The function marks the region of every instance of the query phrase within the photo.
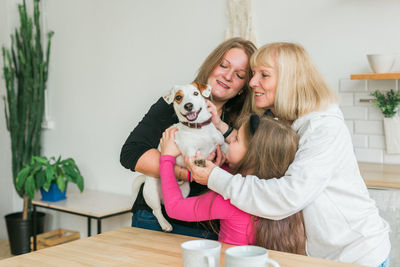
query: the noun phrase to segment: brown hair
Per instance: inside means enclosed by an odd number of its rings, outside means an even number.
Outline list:
[[[239,37],[235,37],[227,40],[222,43],[212,51],[200,67],[197,75],[194,81],[207,84],[209,77],[213,71],[222,61],[226,53],[233,48],[240,48],[248,55],[249,62],[251,57],[256,50],[256,46],[252,42]],[[249,82],[252,76],[252,71],[248,65],[246,73],[244,86],[240,95],[239,94],[227,101],[224,106],[224,110],[227,122],[235,127],[238,127],[238,118],[249,113],[252,109],[253,98],[251,90],[249,86]]]
[[[244,136],[245,140],[248,144],[246,153],[243,158],[232,171],[232,173],[252,174],[262,179],[269,179],[283,177],[288,167],[293,161],[298,148],[299,138],[295,131],[286,124],[271,117],[262,116],[254,135],[250,132],[250,120],[247,119],[242,126],[244,131]],[[252,217],[255,224],[255,245],[261,246],[270,249],[292,253],[306,255],[305,245],[306,239],[302,210],[282,220],[273,220],[257,217]]]
[[[337,100],[336,92],[331,90],[317,69],[311,58],[304,48],[298,44],[282,42],[268,44],[263,46],[254,54],[250,60],[250,64],[252,68],[259,66],[276,66],[278,74],[278,79],[274,104],[274,114],[280,118],[288,121],[292,121],[308,113],[326,108]]]

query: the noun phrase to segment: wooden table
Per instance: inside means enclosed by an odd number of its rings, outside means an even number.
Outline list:
[[[48,248],[22,255],[0,261],[0,266],[38,266],[42,267],[49,266],[182,266],[181,249],[180,244],[185,241],[192,240],[197,238],[131,227],[124,227],[119,229],[103,233],[95,236]],[[315,267],[358,266],[356,265],[286,253],[274,251],[270,250],[270,257],[279,262],[282,267],[293,266]],[[220,266],[224,266],[224,253],[225,249],[233,245],[222,244],[221,257],[221,262]]]
[[[392,188],[400,189],[400,165],[396,164],[388,164],[370,163],[366,163],[360,162],[358,163],[360,170],[361,174],[365,182],[368,187]]]
[[[88,236],[91,236],[91,219],[97,219],[97,234],[101,233],[101,223],[103,219],[127,213],[131,211],[132,199],[128,196],[112,193],[89,190],[85,190],[84,192],[71,192],[67,194],[67,199],[61,201],[53,202],[43,201],[39,199],[36,199],[32,201],[34,216],[34,225],[35,221],[36,207],[39,207],[77,215],[87,217]],[[36,240],[36,233],[34,232],[34,240]],[[36,241],[34,244],[34,250],[36,250]]]

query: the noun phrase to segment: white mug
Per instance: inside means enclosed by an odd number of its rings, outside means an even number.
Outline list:
[[[280,265],[275,261],[268,257],[268,250],[262,247],[246,245],[247,246],[241,246],[231,247],[225,250],[225,267],[244,267],[242,266],[249,267],[268,267],[270,263],[275,267],[280,267]]]
[[[219,267],[221,246],[219,242],[211,240],[193,240],[189,241],[181,243],[184,267]]]

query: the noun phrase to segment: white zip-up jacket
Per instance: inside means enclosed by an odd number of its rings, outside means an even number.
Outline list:
[[[300,136],[299,147],[294,160],[283,177],[276,179],[263,180],[251,175],[244,178],[240,175],[232,175],[218,167],[213,169],[208,180],[208,187],[230,201],[234,205],[244,211],[257,216],[275,220],[285,218],[303,209],[307,240],[307,252],[310,256],[376,267],[388,257],[391,247],[388,234],[390,225],[380,217],[375,203],[369,196],[367,188],[360,174],[357,162],[353,151],[352,140],[339,108],[336,104],[325,110],[307,114],[294,121],[292,127]]]

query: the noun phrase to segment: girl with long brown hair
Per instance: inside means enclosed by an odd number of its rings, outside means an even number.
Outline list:
[[[173,169],[175,164],[175,157],[181,154],[174,141],[176,128],[172,128],[165,131],[161,140],[160,174],[164,204],[168,215],[173,218],[188,221],[202,221],[220,219],[220,225],[219,240],[223,242],[238,245],[253,244],[276,250],[306,255],[305,244],[306,240],[302,212],[300,211],[280,221],[275,221],[256,217],[239,210],[219,195],[211,191],[197,197],[183,198],[176,181]],[[267,179],[283,175],[294,158],[297,150],[299,140],[297,135],[288,125],[267,116],[260,118],[257,114],[246,117],[235,138],[231,141],[227,155],[227,161],[230,169],[235,173],[258,175]]]

